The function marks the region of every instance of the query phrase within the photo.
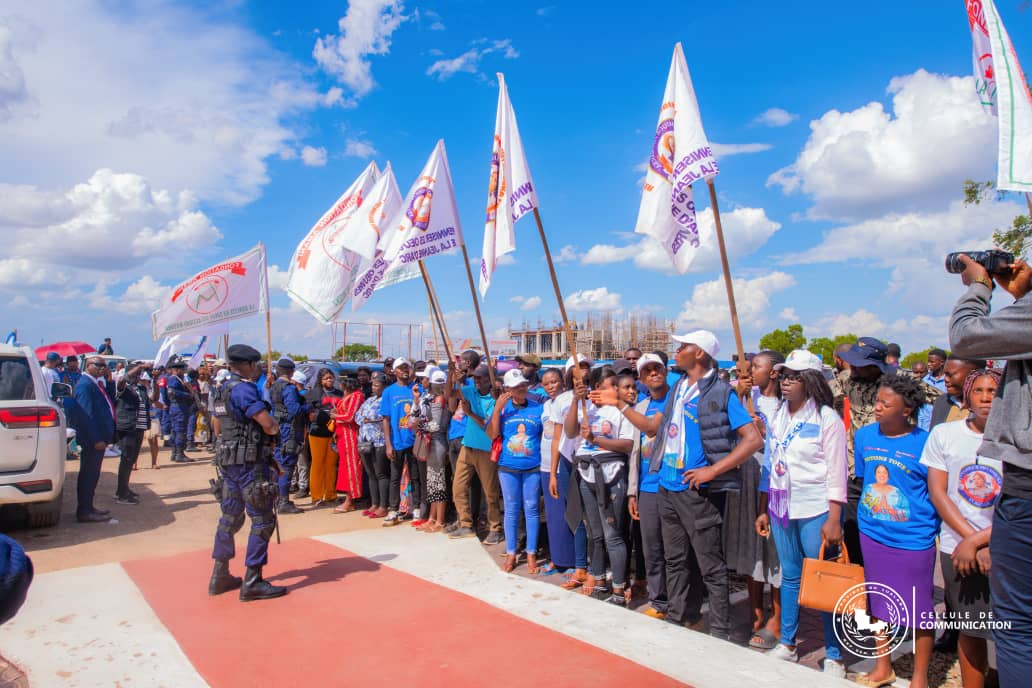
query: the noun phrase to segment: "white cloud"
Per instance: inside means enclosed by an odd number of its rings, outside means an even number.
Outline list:
[[[769,176],[768,186],[780,186],[785,193],[800,191],[812,197],[814,205],[809,212],[811,218],[853,219],[940,206],[948,199],[960,196],[963,180],[992,177],[996,146],[996,127],[991,116],[983,111],[976,97],[972,78],[943,76],[920,70],[910,75],[893,78],[886,91],[892,96],[891,113],[876,101],[849,112],[831,110],[810,124],[811,134],[795,162]]]
[[[286,287],[290,271],[282,269],[277,265],[268,265],[268,286],[271,291],[283,291]],[[292,304],[296,302],[291,301]]]
[[[30,98],[22,68],[16,60],[14,53],[14,30],[10,25],[15,22],[10,19],[0,18],[0,122],[12,117],[16,109],[28,102]]]
[[[731,323],[724,281],[722,277],[715,280],[699,283],[694,287],[691,297],[685,301],[677,318],[677,328],[682,329],[696,329],[723,330],[731,327]],[[795,285],[795,279],[785,272],[773,272],[753,279],[733,279],[737,311],[740,321],[753,328],[763,325],[771,295],[785,290]]]
[[[795,309],[791,307],[786,307],[777,315],[781,320],[792,323],[798,322],[799,318],[797,314]]]
[[[304,165],[312,167],[318,167],[325,166],[327,162],[327,150],[323,147],[314,147],[305,145],[301,151],[301,158]]]
[[[559,264],[557,263],[571,262],[577,260],[579,256],[574,246],[570,245],[564,245],[557,254],[553,256],[553,262]]]
[[[621,309],[621,295],[617,293],[609,293],[607,286],[594,289],[576,291],[565,298],[565,305],[569,310],[578,312],[597,311],[617,311]]]
[[[541,297],[537,296],[533,296],[524,300],[520,308],[521,311],[529,311],[534,310],[540,307],[542,301]]]
[[[749,154],[763,152],[773,148],[772,144],[760,143],[730,144],[724,144],[713,142],[709,143],[713,153],[718,159],[741,154]]]
[[[351,0],[345,15],[338,20],[339,35],[328,35],[317,39],[313,52],[314,58],[325,71],[334,76],[350,90],[349,104],[354,104],[372,90],[375,85],[368,57],[372,55],[384,55],[389,53],[393,33],[407,18],[402,13],[404,8],[401,0]]]
[[[474,46],[462,54],[454,58],[437,60],[427,69],[426,74],[435,77],[441,81],[446,80],[457,73],[464,73],[479,74],[479,65],[482,58],[493,53],[500,53],[507,59],[514,59],[519,57],[518,51],[512,47],[511,39],[497,40],[488,42],[485,38],[474,42]]]
[[[444,31],[446,27],[440,14],[433,9],[425,8],[418,8],[413,11],[413,15],[421,25],[425,25],[426,28],[431,31]]]
[[[346,142],[344,155],[346,156],[367,159],[376,155],[377,151],[371,142],[365,140],[354,138],[349,138]]]
[[[44,262],[91,268],[124,268],[166,253],[172,248],[187,252],[216,243],[222,236],[205,215],[196,209],[197,199],[187,192],[177,194],[155,189],[142,176],[103,169],[93,174],[89,180],[66,191],[48,191],[29,186],[0,185],[0,230],[8,237],[7,252],[14,258],[33,258]]]
[[[298,137],[292,128],[299,113],[323,106],[324,95],[304,79],[299,66],[248,29],[226,23],[217,16],[168,3],[150,3],[144,11],[123,12],[120,5],[94,0],[68,4],[7,0],[3,10],[20,20],[3,19],[19,72],[30,101],[9,111],[15,116],[0,119],[0,157],[6,170],[19,172],[15,181],[47,188],[75,185],[102,167],[137,173],[158,187],[177,191],[189,189],[203,200],[242,205],[255,199],[269,180],[266,161]],[[0,64],[1,102],[9,103],[13,81],[10,64]]]
[[[5,258],[0,260],[0,288],[10,289],[15,292],[29,286],[46,285],[56,287],[67,285],[71,278],[63,271],[47,269],[36,261],[25,258]]]
[[[752,123],[770,127],[781,127],[786,126],[798,118],[798,115],[789,112],[781,108],[774,107],[767,110],[756,117]]]
[[[729,261],[734,261],[759,249],[781,228],[781,224],[768,218],[763,209],[742,207],[722,214],[722,220]],[[641,269],[670,273],[674,272],[669,258],[659,243],[650,237],[643,236],[635,243],[622,246],[599,244],[588,249],[581,259],[582,264],[607,264],[631,260]],[[719,251],[717,245],[712,209],[706,208],[697,214],[701,246],[689,270],[693,273],[712,271],[720,267]]]
[[[512,303],[521,303],[525,301],[525,297],[518,295],[510,298],[509,301]]]
[[[828,314],[820,317],[810,324],[805,325],[804,330],[809,337],[832,337],[849,333],[855,334],[859,337],[869,336],[882,337],[887,336],[886,326],[881,318],[869,310],[862,308],[850,313],[838,313]]]

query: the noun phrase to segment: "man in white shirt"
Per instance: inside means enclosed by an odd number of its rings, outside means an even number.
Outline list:
[[[61,362],[61,356],[57,353],[52,351],[47,354],[42,367],[43,376],[47,386],[46,393],[50,395],[53,384],[60,382],[60,374],[57,368]]]

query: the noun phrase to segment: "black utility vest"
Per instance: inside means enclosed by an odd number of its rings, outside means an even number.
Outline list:
[[[216,414],[220,420],[221,432],[216,450],[216,463],[220,465],[239,465],[250,463],[267,462],[272,454],[272,440],[265,433],[260,424],[251,419],[239,420],[230,409],[232,390],[239,384],[255,384],[246,382],[236,374],[232,374],[219,391],[216,403]],[[218,412],[225,409],[223,413]]]

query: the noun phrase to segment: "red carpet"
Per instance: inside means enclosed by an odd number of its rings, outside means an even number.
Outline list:
[[[234,591],[211,599],[205,592],[212,564],[208,551],[122,564],[159,618],[171,632],[200,674],[215,688],[246,686],[406,686],[463,688],[470,686],[529,688],[540,683],[550,686],[633,687],[682,685],[672,679],[590,645],[513,616],[477,600],[314,540],[300,539],[273,546],[265,578],[291,589],[286,598],[240,604]],[[234,574],[244,573],[241,555],[230,565]]]

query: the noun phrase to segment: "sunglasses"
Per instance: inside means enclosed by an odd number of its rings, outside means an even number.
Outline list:
[[[801,375],[796,372],[787,372],[783,370],[780,375],[780,380],[783,382],[789,382],[793,383],[801,381]]]

